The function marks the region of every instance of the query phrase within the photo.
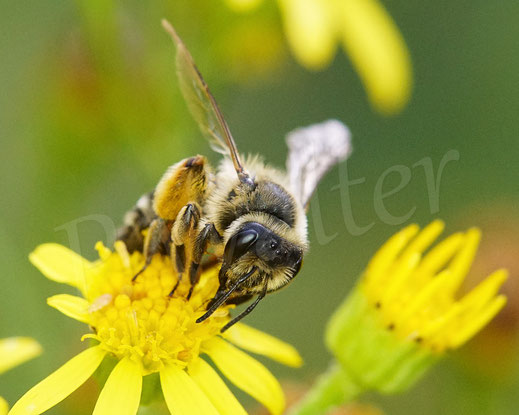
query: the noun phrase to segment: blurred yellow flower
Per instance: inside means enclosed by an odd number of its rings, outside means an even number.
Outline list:
[[[0,339],[0,374],[37,356],[41,353],[42,350],[40,344],[31,338],[25,337],[14,337],[8,338]],[[0,415],[5,415],[8,411],[8,403],[0,396]]]
[[[93,414],[136,414],[140,404],[143,377],[155,373],[159,374],[163,396],[171,414],[246,414],[244,409],[214,369],[200,356],[205,353],[230,381],[263,404],[274,414],[281,414],[284,408],[284,395],[278,382],[264,366],[232,344],[292,366],[301,365],[301,358],[293,347],[275,338],[240,323],[221,335],[220,330],[229,320],[229,306],[222,307],[203,323],[197,324],[196,319],[204,314],[206,305],[218,288],[217,269],[204,272],[190,299],[185,299],[189,288],[187,284],[181,284],[171,299],[167,297],[177,278],[169,257],[157,256],[133,284],[131,279],[144,266],[144,258],[138,251],[130,255],[123,243],[117,241],[114,253],[98,243],[100,260],[91,263],[61,245],[43,244],[30,255],[31,262],[50,279],[72,285],[80,290],[83,297],[62,294],[48,298],[48,304],[70,317],[90,325],[94,332],[83,337],[95,339],[98,343],[77,355],[55,372],[31,389],[15,405],[9,414],[40,414],[60,402],[85,382],[100,365],[107,355],[114,356],[118,361],[101,391]]]
[[[326,67],[334,57],[337,46],[340,42],[349,55],[364,85],[371,103],[380,113],[391,114],[400,111],[409,100],[412,87],[412,67],[408,49],[402,36],[395,23],[379,0],[278,0],[284,24],[287,39],[296,59],[307,68],[317,70]],[[260,4],[262,0],[225,0],[229,7],[237,11],[248,11]]]
[[[384,393],[396,393],[408,389],[436,362],[450,349],[458,348],[483,328],[505,306],[506,298],[497,292],[507,277],[506,270],[495,271],[467,294],[458,299],[457,293],[472,264],[480,238],[480,231],[473,228],[464,233],[457,233],[450,236],[424,254],[445,227],[442,221],[434,221],[421,231],[417,225],[408,226],[389,239],[374,256],[357,285],[331,318],[326,331],[326,343],[336,359],[329,371],[321,377],[317,384],[293,413],[299,415],[308,415],[325,412],[327,408],[347,402],[366,391],[373,390]]]
[[[423,257],[423,253],[442,231],[444,226],[441,221],[434,221],[420,233],[418,225],[410,225],[392,237],[377,253],[369,264],[360,287],[367,299],[378,311],[382,324],[392,330],[396,336],[406,341],[415,341],[435,354],[459,347],[481,330],[505,305],[506,297],[496,294],[507,277],[507,271],[503,269],[495,271],[469,293],[458,300],[455,296],[472,265],[480,238],[480,230],[473,228],[464,233],[457,233],[450,236],[432,249]]]

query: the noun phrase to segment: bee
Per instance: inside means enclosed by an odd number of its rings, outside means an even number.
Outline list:
[[[183,278],[189,278],[190,285],[189,298],[199,278],[202,258],[209,248],[220,260],[219,287],[214,297],[208,304],[204,315],[196,321],[201,323],[223,304],[240,304],[257,296],[252,303],[221,330],[224,331],[250,313],[266,295],[287,285],[298,273],[308,246],[306,211],[312,194],[323,175],[335,164],[347,158],[351,150],[349,130],[339,121],[333,120],[292,131],[286,138],[289,149],[286,172],[268,165],[258,156],[241,157],[224,117],[185,45],[169,22],[163,20],[163,25],[175,44],[177,73],[181,90],[191,113],[213,149],[224,156],[215,173],[204,156],[199,155],[185,159],[168,168],[153,192],[142,196],[134,209],[126,214],[123,226],[118,233],[118,239],[124,241],[130,251],[140,250],[146,259],[144,270],[155,253],[170,254],[179,277],[169,296],[174,293]],[[144,237],[143,229],[149,229]]]

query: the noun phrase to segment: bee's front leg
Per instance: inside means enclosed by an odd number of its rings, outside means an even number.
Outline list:
[[[191,286],[188,296],[189,299],[196,284],[199,278],[199,273],[200,263],[203,255],[206,251],[209,244],[216,245],[221,243],[223,239],[212,223],[206,223],[196,237],[193,248],[191,261],[189,269],[189,275]]]
[[[181,281],[186,268],[186,243],[190,241],[194,236],[194,233],[198,225],[200,218],[200,209],[196,203],[189,203],[180,210],[174,223],[171,232],[171,239],[173,243],[171,247],[171,255],[176,267],[178,274],[178,280],[168,296],[173,295]]]

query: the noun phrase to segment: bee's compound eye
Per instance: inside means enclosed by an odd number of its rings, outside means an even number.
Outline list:
[[[255,231],[249,231],[241,235],[240,235],[237,241],[237,245],[248,245],[255,241],[257,239],[258,235]]]
[[[224,259],[227,263],[231,263],[235,260],[243,255],[250,250],[252,246],[257,240],[259,235],[257,231],[253,229],[246,229],[239,232],[229,239],[226,245],[224,255]]]

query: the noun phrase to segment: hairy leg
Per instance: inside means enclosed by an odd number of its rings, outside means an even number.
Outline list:
[[[172,296],[178,287],[186,270],[186,245],[191,246],[190,241],[195,237],[195,233],[200,219],[200,208],[194,203],[189,203],[180,210],[171,230],[172,250],[171,255],[175,265],[178,275],[177,282],[171,291],[169,295]]]
[[[135,281],[138,276],[148,267],[154,254],[158,253],[162,253],[169,240],[169,230],[166,221],[160,218],[156,218],[151,223],[148,229],[144,242],[144,250],[145,264],[141,270],[133,277],[132,281]]]

